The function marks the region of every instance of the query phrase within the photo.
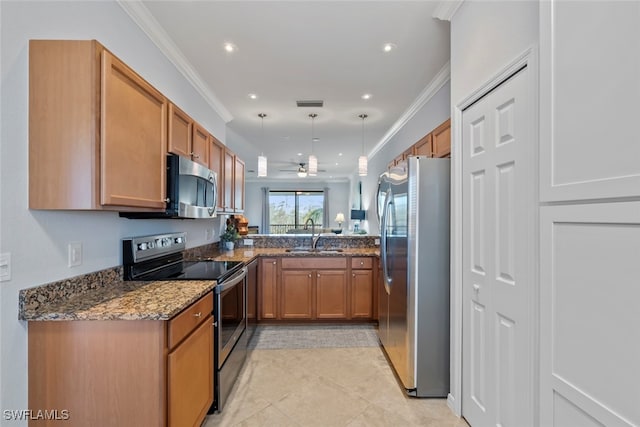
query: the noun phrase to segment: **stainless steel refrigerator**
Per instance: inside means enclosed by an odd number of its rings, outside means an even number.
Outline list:
[[[380,176],[377,196],[379,205],[381,233],[381,248],[383,283],[379,292],[379,339],[398,377],[409,395],[419,397],[446,397],[449,391],[449,302],[450,282],[449,278],[450,206],[450,160],[421,157],[408,157],[406,166],[394,168]]]

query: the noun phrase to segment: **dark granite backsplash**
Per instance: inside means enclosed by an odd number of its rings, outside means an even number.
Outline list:
[[[250,235],[242,237],[253,240],[253,247],[258,248],[287,248],[311,246],[311,236],[287,235]],[[362,236],[344,235],[322,235],[318,241],[317,247],[322,248],[354,248],[377,247],[375,240],[380,238],[378,236],[360,235]],[[238,241],[239,247],[243,247],[242,242],[243,238]]]
[[[108,286],[116,282],[122,281],[123,273],[122,265],[94,272],[34,287],[21,290],[19,294],[19,313],[23,313],[27,309],[33,311],[37,310],[41,304],[47,304],[53,301],[59,301],[64,300]]]

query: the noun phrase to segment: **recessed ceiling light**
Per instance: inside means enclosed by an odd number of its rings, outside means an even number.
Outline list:
[[[373,96],[370,94],[366,93],[361,96],[361,98],[364,100],[368,100]]]
[[[300,152],[296,154],[299,156],[302,156],[302,153]]]
[[[338,166],[339,164],[340,163],[336,162],[335,165]]]
[[[397,47],[394,43],[384,43],[382,47],[383,52],[387,53],[392,51],[393,50]]]
[[[341,153],[338,153],[339,156],[343,156],[343,153],[339,152]]]
[[[250,99],[254,100],[258,98],[258,95],[254,93],[249,93],[248,96]]]
[[[238,50],[238,47],[234,44],[229,42],[225,42],[223,46],[225,51],[229,53],[230,53],[234,52]]]
[[[311,139],[315,142],[317,142],[321,139],[317,137],[315,137]]]

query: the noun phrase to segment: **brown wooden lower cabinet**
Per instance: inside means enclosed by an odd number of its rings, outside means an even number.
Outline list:
[[[258,320],[269,319],[276,319],[278,316],[277,302],[278,298],[277,284],[278,280],[278,267],[276,258],[264,258],[260,260],[259,269],[258,298]]]
[[[33,410],[68,410],[68,420],[54,420],[34,419],[29,421],[29,426],[79,426],[130,427],[147,426],[200,426],[213,400],[213,329],[211,311],[213,304],[212,294],[208,294],[169,321],[145,320],[35,321],[28,322],[28,378],[29,408]],[[191,323],[192,329],[184,329]]]
[[[316,319],[348,319],[348,292],[346,271],[332,270],[321,270],[316,272]]]
[[[366,270],[352,270],[351,295],[351,314],[353,318],[373,318],[373,273],[371,269]]]
[[[280,297],[280,305],[281,309],[280,318],[285,319],[304,319],[308,320],[313,318],[313,282],[312,271],[302,270],[284,270],[281,275],[282,279]]]
[[[376,264],[373,257],[287,257],[261,259],[258,292],[259,320],[275,321],[349,320],[372,320],[376,317],[375,306],[377,296],[374,292],[376,282],[372,269]]]

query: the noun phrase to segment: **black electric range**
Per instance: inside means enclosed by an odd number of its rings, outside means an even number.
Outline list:
[[[171,233],[169,234],[147,236],[123,239],[123,254],[124,280],[131,280],[151,281],[156,280],[215,280],[220,284],[240,270],[244,264],[236,261],[215,261],[210,259],[194,261],[188,261],[184,260],[182,253],[186,246],[185,233]]]
[[[184,261],[183,252],[186,246],[186,233],[171,233],[160,235],[146,236],[123,239],[123,256],[124,280],[148,281],[163,280],[215,280],[213,316],[214,322],[213,353],[214,357],[213,364],[215,368],[214,393],[214,400],[208,412],[221,411],[246,359],[248,336],[245,332],[247,325],[246,294],[246,276],[247,270],[242,262],[208,260]]]

